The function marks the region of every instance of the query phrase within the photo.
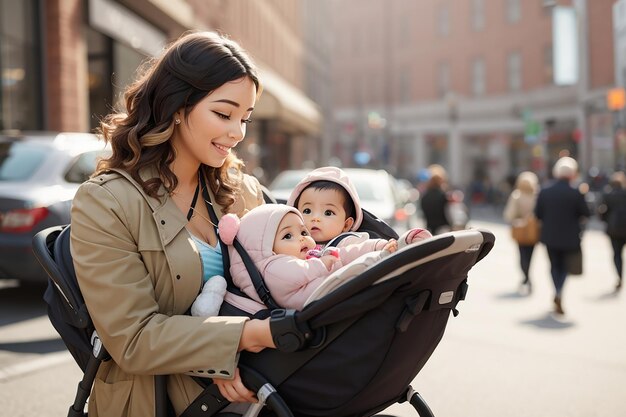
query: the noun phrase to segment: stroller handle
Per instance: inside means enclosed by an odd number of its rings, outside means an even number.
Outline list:
[[[302,329],[302,323],[298,324],[295,318],[296,311],[291,309],[285,309],[279,308],[271,311],[270,322],[270,328],[273,340],[277,349],[283,352],[294,352],[303,348],[306,344],[307,340],[311,338],[312,334],[309,328]]]
[[[290,409],[274,387],[259,373],[251,368],[239,364],[240,374],[245,386],[257,393],[259,403],[251,406],[249,410],[243,417],[255,417],[265,403],[276,413],[277,417],[294,417]]]

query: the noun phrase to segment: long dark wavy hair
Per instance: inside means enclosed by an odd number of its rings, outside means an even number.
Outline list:
[[[127,171],[143,188],[148,195],[158,199],[160,186],[164,186],[167,192],[172,192],[178,184],[178,179],[169,167],[176,155],[170,141],[175,125],[175,112],[183,108],[186,115],[208,94],[228,82],[248,77],[255,83],[258,97],[261,91],[256,68],[244,50],[235,42],[221,35],[211,32],[192,32],[184,35],[170,45],[161,56],[145,63],[142,74],[124,93],[125,111],[109,114],[101,122],[99,132],[112,147],[112,156],[99,162],[96,174],[115,168]],[[216,169],[202,164],[200,168],[216,198],[216,202],[224,207],[224,213],[232,206],[240,189],[243,162],[231,153],[222,166]],[[158,177],[143,181],[139,175],[140,169],[153,165],[159,173]]]

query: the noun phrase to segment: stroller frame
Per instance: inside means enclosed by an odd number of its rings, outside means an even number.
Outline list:
[[[445,286],[439,295],[434,291],[420,291],[403,306],[396,322],[396,332],[404,332],[412,326],[418,317],[427,313],[439,311],[441,328],[423,354],[414,377],[428,359],[441,339],[449,313],[457,314],[456,305],[467,293],[467,272],[492,249],[495,239],[492,233],[482,230],[464,230],[440,235],[419,244],[406,247],[375,264],[354,279],[335,288],[331,286],[328,293],[299,311],[277,309],[271,310],[270,323],[272,335],[278,349],[267,349],[257,354],[242,352],[240,360],[241,375],[245,385],[257,393],[260,403],[250,407],[244,417],[255,417],[266,403],[279,417],[290,417],[294,415],[287,403],[293,389],[284,398],[282,385],[302,366],[302,358],[312,357],[329,346],[367,312],[362,310],[352,315],[350,301],[355,295],[367,300],[374,287],[392,287],[397,279],[403,280],[399,288],[410,286],[412,281],[419,281],[430,264],[446,264],[448,258],[463,253],[460,267],[455,268],[452,294]],[[69,226],[57,226],[40,231],[34,238],[34,253],[50,277],[45,297],[47,301],[53,296],[61,297],[62,313],[57,312],[54,317],[63,317],[62,323],[54,323],[52,312],[48,311],[53,325],[62,336],[66,335],[68,326],[79,332],[76,338],[83,340],[90,339],[89,358],[82,357],[71,349],[65,336],[63,340],[85,374],[78,385],[76,396],[68,412],[69,417],[85,416],[84,409],[100,363],[110,358],[93,327],[77,283],[69,250]],[[420,417],[435,417],[422,397],[407,383],[401,392],[389,396],[383,402],[365,406],[358,415],[370,416],[397,402],[408,401],[416,410]],[[212,416],[220,412],[228,403],[221,395],[214,384],[209,384],[202,393],[181,416],[185,417]],[[164,377],[157,377],[156,411],[159,417],[170,416]],[[317,416],[314,411],[299,411],[295,415]],[[71,344],[78,344],[72,337]]]

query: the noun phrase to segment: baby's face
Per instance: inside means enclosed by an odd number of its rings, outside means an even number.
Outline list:
[[[294,213],[288,213],[282,219],[278,227],[273,246],[273,251],[277,254],[281,254],[293,256],[302,259],[306,259],[306,255],[309,250],[315,248],[316,244],[314,240],[310,235],[306,227],[299,216]]]
[[[313,238],[316,242],[325,243],[342,233],[347,231],[351,228],[354,221],[351,217],[347,218],[347,214],[344,208],[344,197],[340,191],[329,189],[315,189],[311,187],[302,192],[299,199],[297,209],[302,213],[305,223]]]

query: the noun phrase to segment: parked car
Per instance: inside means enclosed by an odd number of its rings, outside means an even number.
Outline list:
[[[298,183],[310,170],[286,170],[278,174],[268,187],[269,191],[274,199],[279,203],[286,203],[292,191]]]
[[[352,168],[344,169],[353,182],[361,200],[362,207],[369,211],[398,231],[400,227],[406,227],[406,216],[404,210],[404,203],[398,188],[396,180],[392,175],[383,170]]]
[[[397,220],[400,222],[404,221],[405,227],[409,229],[417,226],[417,207],[420,194],[419,190],[413,186],[409,180],[405,179],[397,179],[397,186],[401,203],[403,209],[398,210],[396,216]]]
[[[81,133],[43,133],[37,132],[12,135],[0,135],[0,279],[16,279],[23,283],[44,283],[47,276],[32,253],[31,239],[39,231],[51,226],[69,223],[71,202],[80,184],[86,180],[94,171],[98,159],[110,153],[109,148],[93,134]]]
[[[361,201],[361,206],[394,228],[406,225],[406,216],[404,212],[404,203],[398,190],[395,178],[384,170],[380,170],[356,168],[343,168],[354,184]],[[287,170],[282,172],[272,181],[268,187],[273,197],[279,202],[285,202],[296,185],[310,170]]]

